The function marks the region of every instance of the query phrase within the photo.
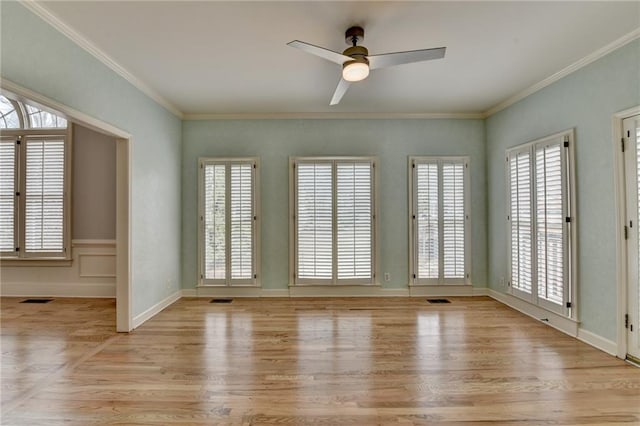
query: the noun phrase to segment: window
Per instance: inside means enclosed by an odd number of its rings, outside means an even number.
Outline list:
[[[43,111],[30,105],[0,96],[0,108],[2,135],[0,141],[0,253],[3,258],[16,259],[34,258],[43,259],[70,259],[69,240],[69,162],[68,158],[70,139],[66,120],[50,112]],[[32,118],[33,113],[39,117],[37,121]]]
[[[572,205],[571,152],[573,132],[569,131],[539,140],[507,151],[508,217],[510,278],[509,283],[512,294],[545,308],[571,317],[572,283],[571,259],[572,245],[570,238],[571,225],[575,218],[571,214]]]
[[[410,248],[412,285],[452,285],[470,284],[469,263],[469,177],[469,157],[410,157]]]
[[[199,199],[200,223],[199,239],[200,253],[200,281],[202,285],[235,286],[259,286],[257,264],[259,259],[257,239],[258,231],[257,164],[257,159],[250,158],[227,159],[223,158],[200,158],[200,195]]]
[[[292,158],[292,204],[293,268],[293,284],[373,284],[375,279],[375,162],[372,158],[354,157],[339,158]]]

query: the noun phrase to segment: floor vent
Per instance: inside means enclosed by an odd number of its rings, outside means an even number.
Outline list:
[[[232,303],[233,299],[231,298],[215,298],[210,300],[210,303],[223,304],[225,304]]]
[[[45,298],[32,298],[30,299],[26,299],[20,302],[21,303],[41,304],[48,303],[54,300],[55,299]]]
[[[452,303],[447,299],[427,299],[428,302],[432,304],[437,304]]]

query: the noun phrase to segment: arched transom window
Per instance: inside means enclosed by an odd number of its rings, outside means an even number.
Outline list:
[[[0,129],[63,129],[67,128],[67,120],[60,116],[35,106],[18,101],[10,99],[4,96],[0,95]]]

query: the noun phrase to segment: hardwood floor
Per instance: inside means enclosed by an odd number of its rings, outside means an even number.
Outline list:
[[[640,424],[640,370],[485,297],[470,298],[450,298],[452,304],[432,305],[423,298],[238,299],[229,304],[210,304],[208,299],[182,299],[130,334],[115,334],[115,306],[112,300],[57,299],[46,305],[19,305],[17,299],[2,299],[2,425],[179,424],[230,424],[237,425],[285,424],[356,425],[410,424],[473,424],[491,422],[499,424]]]

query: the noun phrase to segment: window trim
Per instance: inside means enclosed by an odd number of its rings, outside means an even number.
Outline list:
[[[71,209],[72,175],[73,161],[72,157],[73,125],[68,121],[68,128],[26,129],[2,129],[2,138],[20,138],[22,142],[30,138],[41,138],[49,136],[62,137],[64,144],[64,186],[63,209],[63,239],[64,255],[57,256],[47,252],[25,253],[25,232],[23,228],[25,220],[25,197],[23,196],[16,200],[14,206],[14,239],[16,246],[21,248],[16,255],[11,255],[7,252],[0,252],[0,259],[5,266],[26,266],[33,265],[35,261],[54,264],[68,262],[72,259],[71,238],[72,214]],[[26,157],[23,143],[21,148],[16,150],[17,161],[16,174],[16,191],[25,194],[26,176]]]
[[[471,182],[470,175],[471,163],[470,156],[408,156],[408,178],[409,188],[408,192],[409,252],[409,287],[433,286],[437,285],[458,286],[463,285],[472,286],[472,276],[471,271],[472,259],[471,236],[472,225],[471,214]],[[464,259],[465,265],[465,275],[464,279],[452,278],[419,278],[416,270],[417,264],[417,237],[414,217],[416,212],[416,201],[415,192],[418,188],[415,184],[415,170],[414,165],[418,163],[429,164],[438,164],[438,175],[441,176],[441,169],[440,165],[445,162],[455,162],[465,164],[464,173],[464,178],[465,189],[464,193],[465,229],[464,241],[465,247]],[[442,180],[438,182],[439,188],[438,195],[441,199]],[[438,246],[441,252],[444,243],[441,239]],[[442,204],[439,209],[441,214]]]
[[[577,258],[577,232],[578,220],[576,212],[575,167],[575,128],[566,130],[506,149],[505,156],[505,191],[507,254],[507,292],[520,299],[546,310],[576,321],[578,317]],[[565,300],[562,307],[538,297],[537,272],[537,230],[536,209],[537,205],[535,183],[536,174],[535,167],[535,160],[536,148],[564,142],[568,140],[568,147],[563,147],[563,154],[561,160],[564,170],[562,177],[562,185],[567,194],[562,201],[564,216],[570,218],[569,222],[564,222],[564,234],[563,239],[566,249],[563,254],[564,269],[566,273],[564,293]],[[523,152],[529,151],[530,156],[531,207],[532,223],[532,290],[530,295],[511,286],[512,268],[511,255],[512,251],[511,232],[511,188],[509,159],[512,153]],[[566,307],[566,302],[571,303],[570,307]]]
[[[252,287],[261,287],[261,258],[260,253],[261,243],[260,238],[261,232],[260,193],[260,157],[198,157],[198,185],[197,234],[197,283],[196,287],[220,287],[229,288]],[[253,172],[252,201],[255,220],[253,222],[253,278],[247,282],[239,282],[233,285],[230,274],[227,273],[224,280],[204,279],[204,213],[205,203],[204,190],[204,166],[210,164],[222,164],[226,165],[237,164],[244,164],[250,163],[254,165]],[[228,231],[225,240],[226,244],[228,238]]]
[[[379,235],[378,178],[378,161],[377,156],[289,156],[289,282],[288,287],[323,286],[331,287],[350,286],[379,286],[379,267]],[[335,252],[333,260],[333,278],[329,280],[320,280],[306,279],[301,283],[296,276],[297,259],[296,228],[296,177],[295,164],[302,162],[316,163],[316,162],[332,162],[332,175],[334,179],[332,193],[333,201],[337,196],[335,176],[336,164],[340,162],[370,162],[372,169],[372,209],[373,213],[371,250],[372,258],[372,276],[369,282],[364,282],[360,279],[337,279]],[[333,231],[335,242],[336,230],[334,226]]]

